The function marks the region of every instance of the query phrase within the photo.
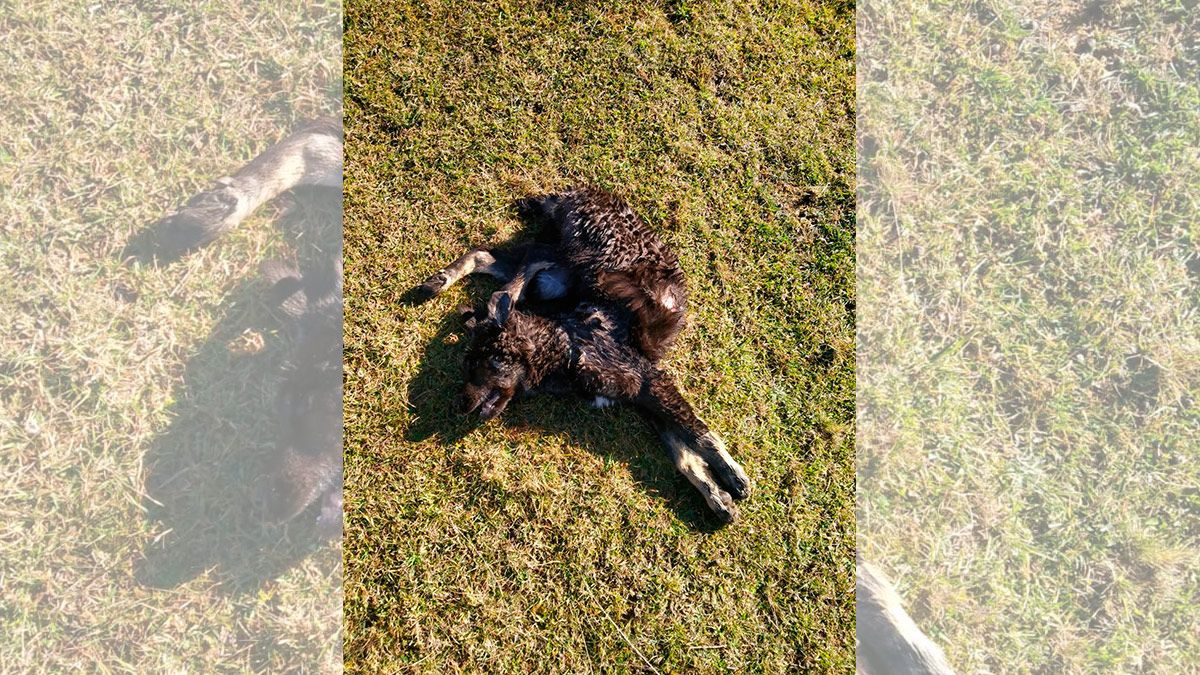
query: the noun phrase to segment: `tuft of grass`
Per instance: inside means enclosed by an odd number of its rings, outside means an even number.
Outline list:
[[[5,73],[0,121],[0,264],[7,282],[0,292],[0,551],[0,663],[13,672],[106,671],[148,672],[329,671],[340,669],[340,551],[335,545],[311,552],[296,529],[263,527],[246,509],[261,454],[272,444],[271,401],[285,336],[254,282],[259,261],[296,247],[274,224],[304,221],[337,227],[337,214],[303,197],[258,216],[222,242],[169,267],[124,265],[121,253],[139,231],[219,176],[226,175],[302,121],[340,107],[340,6],[336,3],[134,3],[126,5],[7,2],[0,18],[0,66]]]
[[[859,520],[863,548],[892,572],[923,623],[962,672],[1189,672],[1200,649],[1200,507],[1195,486],[1200,485],[1200,345],[1197,205],[1200,201],[1200,94],[1197,14],[1174,2],[983,3],[955,6],[910,2],[871,3],[860,12],[860,381]]]
[[[345,24],[346,104],[346,658],[355,672],[555,671],[849,671],[853,668],[854,164],[854,5],[810,2],[565,3],[415,3],[361,0],[348,4]],[[756,483],[739,524],[716,530],[699,496],[673,468],[656,440],[630,410],[591,411],[582,401],[543,398],[519,402],[494,422],[479,427],[451,412],[464,345],[454,306],[483,298],[489,284],[474,281],[420,307],[401,302],[408,289],[471,246],[524,236],[510,204],[519,197],[586,181],[623,194],[680,255],[692,291],[690,327],[667,362],[702,417],[721,433]]]

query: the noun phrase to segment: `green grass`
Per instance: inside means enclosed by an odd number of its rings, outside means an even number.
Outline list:
[[[0,295],[0,539],[0,664],[9,672],[195,672],[335,670],[340,666],[340,547],[306,547],[298,529],[264,528],[245,510],[261,454],[271,446],[270,413],[278,361],[286,346],[280,322],[263,304],[256,278],[258,261],[296,246],[278,227],[321,222],[336,227],[336,213],[301,195],[284,216],[285,203],[269,209],[226,240],[170,267],[124,266],[120,254],[136,233],[217,177],[227,174],[301,121],[340,107],[339,6],[304,3],[141,3],[125,5],[5,2],[0,13],[0,66],[5,74],[0,118],[0,261],[6,281]],[[240,354],[234,344],[247,329],[262,335],[266,348],[257,354]]]
[[[354,672],[556,671],[851,671],[853,662],[854,172],[854,7],[847,3],[405,3],[360,0],[347,6],[346,31],[346,566],[346,666]],[[757,485],[739,523],[720,530],[639,419],[629,410],[594,411],[578,400],[535,399],[515,404],[500,419],[480,427],[451,413],[464,345],[454,306],[483,298],[489,283],[477,280],[417,308],[401,302],[406,291],[469,247],[523,235],[509,204],[518,197],[583,182],[594,182],[622,193],[680,255],[692,293],[690,326],[666,363],[704,419],[724,436]]]
[[[859,203],[860,377],[859,525],[864,549],[894,575],[917,616],[962,672],[1194,672],[1200,647],[1200,466],[1196,462],[1200,439],[1200,236],[1196,216],[1200,195],[1200,100],[1197,14],[1189,3],[1157,2],[976,3],[965,9],[946,3],[872,3],[860,13],[861,190]]]

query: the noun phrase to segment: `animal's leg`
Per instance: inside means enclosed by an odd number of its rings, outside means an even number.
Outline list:
[[[686,323],[686,291],[681,281],[659,273],[642,274],[626,271],[601,270],[596,273],[594,282],[598,290],[609,299],[629,309],[636,318],[634,336],[636,344],[652,363],[657,363],[665,354]]]
[[[293,318],[299,318],[307,312],[342,303],[342,259],[338,256],[327,260],[320,266],[302,273],[299,267],[292,263],[279,260],[267,260],[260,265],[260,272],[268,286],[267,297],[270,303],[282,309],[284,313]]]
[[[616,404],[616,401],[603,396],[597,396],[592,399],[591,406],[595,409],[604,409],[612,406]]]
[[[880,571],[859,556],[856,560],[856,600],[858,672],[873,675],[888,673],[919,673],[927,675],[954,675],[954,671],[947,660],[943,651],[924,634],[905,610],[893,585]]]
[[[720,487],[714,478],[709,466],[703,457],[693,449],[678,435],[671,431],[662,431],[660,436],[668,448],[675,466],[702,495],[710,509],[724,522],[733,522],[738,516],[738,510],[730,494]]]
[[[718,516],[727,521],[736,516],[736,510],[728,509],[724,498],[742,500],[750,495],[750,480],[746,473],[728,452],[721,438],[699,419],[666,372],[654,369],[635,401],[658,431],[670,450],[677,467],[701,492],[709,505]],[[719,483],[715,493],[711,492],[713,476]]]
[[[500,292],[509,295],[514,304],[524,293],[525,285],[540,272],[554,269],[557,265],[551,248],[535,244],[526,244],[507,249],[491,249],[475,248],[425,280],[415,291],[420,302],[443,292],[468,275],[477,273],[488,274],[506,285]]]
[[[342,139],[340,121],[325,120],[297,131],[265,151],[231,176],[218,179],[213,187],[194,196],[179,211],[159,221],[160,239],[157,253],[161,256],[175,256],[208,243],[237,225],[259,206],[289,189],[303,185],[338,187],[342,181]]]
[[[503,281],[507,281],[515,271],[516,263],[520,258],[514,258],[513,252],[505,252],[480,248],[475,248],[431,276],[415,289],[419,301],[423,301],[440,294],[465,277],[474,273],[482,273],[491,275]]]
[[[698,438],[694,446],[721,478],[722,482],[727,486],[735,499],[742,500],[748,497],[750,493],[751,484],[748,476],[740,465],[729,453],[722,438],[715,431],[709,430]]]

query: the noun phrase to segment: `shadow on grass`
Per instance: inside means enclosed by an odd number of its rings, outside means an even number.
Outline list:
[[[169,427],[155,440],[143,460],[145,493],[144,505],[159,534],[147,543],[134,569],[139,583],[154,588],[173,588],[209,572],[221,591],[235,594],[252,590],[279,576],[325,545],[312,519],[303,514],[282,525],[267,522],[263,487],[278,468],[271,464],[279,434],[276,400],[293,325],[270,304],[267,283],[248,279],[222,303],[222,318],[197,352],[187,362],[183,385],[174,393]],[[309,260],[340,253],[341,218],[340,190],[308,189],[285,198],[281,214],[272,219],[299,251],[297,257]],[[125,263],[167,265],[183,257],[187,249],[163,255],[161,220],[134,236],[121,254]]]
[[[552,434],[568,435],[574,444],[606,460],[623,464],[650,495],[667,503],[681,521],[694,530],[709,532],[719,530],[723,525],[709,510],[700,495],[674,467],[665,448],[648,425],[630,406],[596,411],[581,397],[564,397],[547,394],[514,401],[493,423],[516,429],[536,428]],[[455,399],[463,384],[462,363],[467,344],[466,330],[457,311],[450,311],[439,325],[437,333],[427,345],[417,374],[407,387],[414,418],[405,433],[406,441],[420,442],[436,439],[449,448],[480,425],[477,417],[460,414],[455,408]],[[477,308],[490,294],[484,283],[470,280],[469,293]],[[455,462],[455,470],[470,479],[484,481],[474,468]]]
[[[282,213],[273,219],[289,240],[307,248],[315,247],[330,251],[341,248],[341,189],[321,186],[305,186],[297,191],[277,197],[274,201]],[[128,264],[169,266],[212,242],[207,238],[198,238],[197,234],[179,226],[169,213],[143,227],[133,235],[118,254],[120,260]],[[301,250],[301,257],[308,257],[307,251]],[[336,218],[336,227],[327,226]]]
[[[172,588],[210,571],[222,590],[234,593],[252,589],[288,570],[320,546],[310,518],[298,518],[286,526],[266,523],[259,488],[271,471],[268,461],[276,438],[274,407],[280,364],[285,355],[283,322],[277,319],[262,301],[263,284],[247,283],[225,304],[225,316],[187,366],[185,380],[171,409],[172,421],[144,458],[146,510],[160,534],[146,545],[135,569],[140,583],[157,588]]]

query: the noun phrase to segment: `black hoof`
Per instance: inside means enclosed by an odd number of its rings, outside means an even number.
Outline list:
[[[722,492],[717,495],[720,502],[720,506],[710,504],[710,507],[715,516],[724,524],[729,524],[735,522],[739,517],[739,510],[730,495]]]
[[[173,214],[157,221],[128,245],[123,253],[127,258],[147,263],[170,263],[211,242],[228,229],[229,218],[235,213],[238,204],[237,199],[225,186],[197,194],[183,207]]]
[[[439,272],[425,281],[414,290],[415,295],[422,301],[427,300],[441,293],[447,285],[447,278],[445,273]]]
[[[742,501],[750,496],[750,486],[748,480],[742,475],[727,464],[723,462],[710,464],[710,467],[735,500]]]
[[[446,286],[444,273],[439,272],[421,284],[411,289],[404,295],[403,300],[406,304],[421,304],[428,301],[442,292]]]
[[[751,489],[749,478],[741,468],[729,456],[720,443],[711,433],[700,438],[696,444],[709,469],[722,485],[737,500],[743,500],[749,497]]]

